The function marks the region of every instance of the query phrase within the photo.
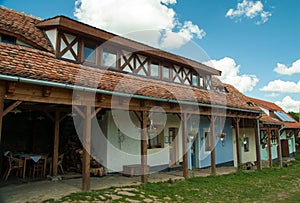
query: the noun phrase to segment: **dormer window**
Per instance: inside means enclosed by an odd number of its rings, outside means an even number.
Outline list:
[[[170,78],[170,68],[166,66],[163,66],[162,69],[162,79],[164,79],[169,80]]]
[[[95,63],[96,63],[96,50],[95,46],[89,45],[90,44],[85,44],[84,47],[84,62]]]
[[[9,35],[2,34],[1,37],[1,42],[12,44],[16,44],[17,39],[15,39],[17,38]]]
[[[194,86],[198,86],[198,79],[197,75],[194,75],[193,73],[192,78],[192,85]]]
[[[150,76],[153,77],[158,78],[159,76],[159,64],[155,62],[151,62],[150,65]]]
[[[105,66],[113,68],[117,68],[117,53],[111,50],[105,49],[103,50],[102,59],[102,65]]]

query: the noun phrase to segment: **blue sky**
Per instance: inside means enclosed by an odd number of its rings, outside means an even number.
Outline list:
[[[300,36],[300,11],[300,0],[228,0],[224,1],[216,0],[161,0],[161,4],[159,0],[112,0],[108,1],[98,0],[79,0],[80,4],[75,5],[75,0],[22,0],[0,0],[0,4],[6,7],[17,10],[43,18],[50,18],[57,15],[63,15],[121,35],[131,36],[129,32],[153,29],[167,30],[159,38],[161,43],[155,44],[155,39],[146,42],[181,55],[198,60],[197,56],[192,52],[185,52],[183,48],[192,43],[200,48],[207,54],[207,58],[215,68],[222,70],[223,74],[221,79],[225,82],[232,84],[245,94],[249,96],[277,103],[286,110],[298,111],[300,100]],[[183,40],[178,40],[178,37],[183,37]]]

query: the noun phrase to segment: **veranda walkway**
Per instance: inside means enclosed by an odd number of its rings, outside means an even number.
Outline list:
[[[40,181],[30,182],[22,184],[11,184],[1,187],[0,188],[0,202],[8,203],[25,202],[40,202],[44,200],[52,198],[54,199],[58,199],[71,193],[77,192],[81,192],[81,186],[82,178],[72,178],[74,179],[69,179],[57,181],[44,180]],[[134,177],[130,178],[123,176],[119,174],[114,174],[101,177],[91,177],[91,190],[102,189],[112,187],[118,187],[141,184],[140,177]],[[162,172],[151,174],[149,177],[149,182],[153,182],[166,181],[170,179],[177,180],[183,180],[182,171],[173,171],[171,172]],[[190,176],[210,176],[210,168],[207,169],[200,169],[189,171]],[[220,175],[232,173],[236,171],[236,168],[230,167],[221,167],[217,169],[217,175]]]

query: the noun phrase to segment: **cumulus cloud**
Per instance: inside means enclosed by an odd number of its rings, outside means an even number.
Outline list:
[[[293,62],[292,66],[291,67],[287,67],[286,65],[279,63],[277,63],[277,67],[275,68],[274,69],[275,72],[282,75],[291,75],[295,74],[300,73],[300,59],[296,60],[298,61]]]
[[[278,93],[273,93],[275,92],[268,94],[263,95],[266,97],[277,97],[281,95]]]
[[[255,19],[259,19],[254,23],[258,24],[261,24],[266,23],[271,15],[272,15],[271,12],[267,11],[264,10],[264,6],[261,1],[257,1],[255,2],[251,0],[243,0],[243,1],[237,4],[236,9],[230,8],[227,12],[225,16],[231,18],[229,19],[241,20],[242,18]]]
[[[300,101],[297,101],[293,99],[289,96],[287,96],[283,98],[282,101],[277,101],[274,103],[281,107],[284,111],[289,112],[299,112],[300,102]]]
[[[298,83],[290,81],[274,80],[275,81],[270,81],[267,85],[260,89],[262,91],[278,92],[287,93],[300,93],[300,81],[298,81]]]
[[[220,78],[222,82],[230,84],[236,87],[239,91],[243,92],[247,92],[252,91],[254,87],[255,87],[259,80],[256,75],[239,74],[240,70],[240,65],[237,65],[234,59],[227,57],[222,58],[224,59],[216,60],[211,60],[207,62],[205,62],[205,64],[215,68],[222,71],[222,74]]]
[[[76,0],[74,16],[80,21],[102,29],[146,43],[155,46],[171,49],[180,47],[195,37],[200,39],[205,36],[205,31],[190,21],[185,21],[181,23],[176,15],[176,12],[169,6],[177,3],[176,0],[151,0],[153,1],[145,0],[111,0],[107,1],[89,0]],[[146,34],[150,29],[152,34]]]

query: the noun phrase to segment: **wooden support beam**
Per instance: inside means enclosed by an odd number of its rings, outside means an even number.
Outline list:
[[[51,87],[47,86],[43,86],[43,91],[42,95],[45,97],[49,97],[51,94]]]
[[[136,111],[134,111],[134,113],[140,122],[142,123],[143,119],[140,113]]]
[[[255,138],[256,154],[256,160],[257,170],[260,170],[261,168],[261,163],[260,148],[259,129],[259,122],[260,121],[256,120],[254,128],[255,128]]]
[[[5,93],[6,89],[5,91],[5,87],[4,83],[0,83],[0,142],[1,144],[2,131],[2,127],[3,115],[4,101]]]
[[[84,117],[85,119],[83,143],[83,149],[82,168],[82,191],[86,191],[90,190],[90,156],[91,128],[91,105],[87,105],[85,109],[85,113]]]
[[[17,101],[15,102],[8,107],[4,110],[2,116],[8,115],[7,114],[18,106],[23,102],[21,101]]]
[[[103,109],[99,107],[100,108],[96,108],[94,112],[92,113],[91,118],[92,119]]]
[[[272,161],[272,157],[271,144],[271,135],[270,137],[271,133],[271,130],[272,129],[268,128],[268,149],[269,163],[269,167],[272,168],[272,163],[273,165]]]
[[[187,145],[187,113],[183,113],[181,116],[182,124],[182,145],[183,161],[182,165],[183,167],[183,176],[184,178],[188,178],[188,162]]]
[[[210,141],[211,147],[211,174],[216,174],[216,163],[215,146],[215,134],[214,136],[215,121],[217,117],[213,115],[211,116],[209,116],[210,124],[210,137],[211,143]]]
[[[6,87],[6,92],[9,94],[14,94],[16,89],[16,82],[7,82]]]
[[[277,157],[277,162],[279,169],[281,166],[281,156],[280,143],[281,145],[280,141],[279,132],[277,127],[275,130],[276,135],[277,149],[277,155],[278,159]]]
[[[56,111],[55,113],[54,126],[54,139],[53,143],[54,143],[53,151],[52,168],[52,174],[53,176],[57,176],[58,163],[58,159],[59,143],[59,126],[60,116],[60,112]]]
[[[55,119],[57,118],[54,118],[48,111],[43,111],[48,118],[53,122],[57,121]]]
[[[84,114],[78,106],[73,106],[73,107],[78,114],[84,119],[86,118],[85,115],[86,117],[85,112]]]
[[[236,117],[238,118],[234,118],[235,124],[235,133],[236,145],[236,149],[237,163],[237,167],[240,167],[241,163],[241,159],[240,146],[240,138],[239,140],[240,134],[239,135],[240,131],[240,118]]]
[[[141,133],[141,162],[142,168],[141,181],[142,183],[146,183],[148,182],[147,159],[147,119],[148,121],[147,112],[145,111],[142,112]]]

